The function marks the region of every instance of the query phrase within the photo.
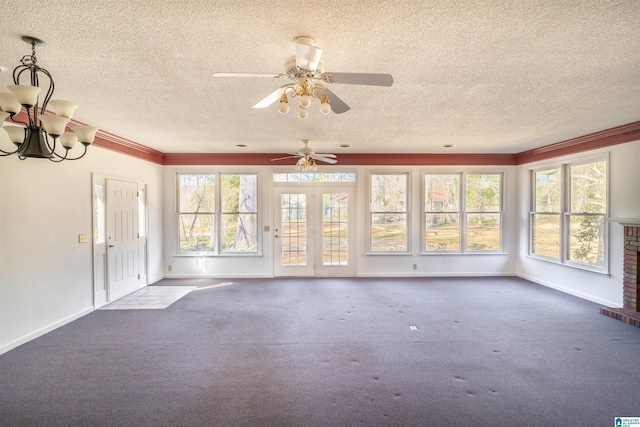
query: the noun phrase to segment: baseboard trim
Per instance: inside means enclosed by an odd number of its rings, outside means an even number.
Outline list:
[[[603,299],[584,293],[549,282],[532,277],[521,273],[517,273],[516,275],[521,278],[559,291],[565,293],[596,303],[604,305],[609,307],[616,308],[621,308],[622,306],[617,303]]]
[[[356,274],[356,277],[368,278],[383,277],[400,277],[404,278],[417,277],[415,278],[424,277],[493,277],[491,276],[510,277],[516,276],[516,272],[503,272],[499,273],[493,272],[489,273],[485,272],[453,273],[449,272],[432,272],[426,273],[360,273]]]
[[[69,323],[94,311],[96,309],[92,306],[84,309],[72,315],[52,323],[24,336],[19,338],[0,347],[0,355],[43,335]]]
[[[245,278],[272,278],[275,276],[268,274],[260,274],[256,275],[246,274],[222,274],[218,275],[214,274],[165,274],[163,278],[166,279],[195,279],[200,278],[205,279],[210,278],[214,279]]]

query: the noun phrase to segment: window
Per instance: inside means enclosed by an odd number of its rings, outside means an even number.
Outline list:
[[[460,196],[461,174],[452,174],[450,175],[425,175],[424,185],[425,189],[425,247],[427,251],[460,251],[461,245],[460,218]]]
[[[501,192],[502,174],[471,174],[466,176],[465,184],[466,226],[466,251],[501,251],[501,237],[502,209]]]
[[[532,253],[545,257],[556,259],[560,259],[560,248],[561,190],[562,186],[561,179],[561,172],[560,168],[553,168],[540,171],[533,172],[534,190],[533,204],[531,216],[531,229]]]
[[[424,174],[424,251],[429,252],[497,252],[502,250],[502,174],[476,174],[455,173],[451,174]]]
[[[593,162],[564,164],[557,167],[531,171],[532,189],[530,220],[530,254],[559,262],[594,270],[606,270],[607,250],[605,220],[607,216],[607,160],[598,160]]]
[[[215,252],[215,175],[188,175],[178,174],[179,188],[178,199],[179,251],[188,253],[209,252]]]
[[[223,174],[221,178],[221,221],[222,225],[221,244],[221,252],[255,252],[257,248],[257,180],[256,174],[248,175],[229,175]]]
[[[179,252],[185,254],[226,254],[257,253],[258,220],[257,174],[178,174],[178,206]]]
[[[371,173],[370,179],[370,252],[390,253],[397,252],[408,253],[408,208],[407,204],[408,184],[408,173],[394,174]]]
[[[355,172],[336,172],[332,173],[310,172],[296,172],[292,173],[273,173],[273,181],[278,183],[283,182],[295,183],[322,182],[348,182],[352,183],[356,181],[356,176]]]

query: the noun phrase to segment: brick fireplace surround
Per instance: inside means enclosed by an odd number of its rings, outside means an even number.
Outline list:
[[[623,294],[623,308],[601,308],[600,313],[624,322],[640,328],[640,284],[638,272],[638,267],[640,259],[640,224],[623,224],[624,231]]]

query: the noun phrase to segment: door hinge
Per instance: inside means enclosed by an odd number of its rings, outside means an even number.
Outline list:
[[[142,278],[141,277],[140,273],[139,275],[138,273],[138,279]]]

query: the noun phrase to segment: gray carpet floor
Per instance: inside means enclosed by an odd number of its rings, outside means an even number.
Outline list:
[[[348,279],[164,280],[158,284],[200,286],[164,310],[99,310],[0,356],[0,426],[463,426],[614,426],[614,416],[640,416],[640,330],[600,314],[598,305],[514,277],[453,279]]]

